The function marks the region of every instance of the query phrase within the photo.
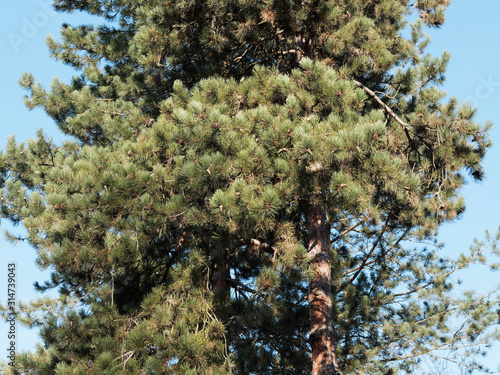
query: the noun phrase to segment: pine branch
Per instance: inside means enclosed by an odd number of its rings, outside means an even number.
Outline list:
[[[356,279],[365,267],[366,263],[380,242],[388,226],[389,219],[390,219],[391,214],[390,212],[388,216],[387,214],[387,218],[383,228],[377,239],[359,267],[358,271],[353,275],[349,281],[340,287],[339,291],[343,290],[346,286],[352,284]]]
[[[332,240],[332,243],[336,242],[346,234],[358,227],[360,225],[364,223],[370,217],[369,213],[358,222],[354,224],[350,227],[346,229],[338,235]]]
[[[178,242],[176,247],[172,253],[169,261],[166,265],[165,272],[162,279],[162,282],[166,282],[165,281],[167,277],[168,271],[172,266],[174,263],[178,258],[182,245],[185,240],[187,233],[187,229],[184,229],[184,230]]]
[[[239,281],[228,277],[227,279],[226,277],[226,281],[233,285],[235,288],[237,290],[242,289],[240,290],[250,293],[255,294],[259,293],[255,290],[250,288]]]
[[[361,88],[379,104],[381,105],[388,114],[402,126],[407,137],[411,144],[413,144],[413,141],[410,135],[409,130],[409,125],[399,118],[390,107],[383,102],[373,91],[364,85],[360,82],[356,80],[354,80],[354,82],[357,86]]]
[[[270,254],[275,254],[277,251],[274,247],[268,244],[269,243],[262,242],[256,239],[252,239],[246,240],[240,239],[242,240],[237,241],[233,248],[233,252],[237,249],[243,246],[248,246],[250,245],[254,246],[259,250],[263,251]]]
[[[457,336],[458,332],[449,340],[439,345],[435,346],[431,348],[422,348],[422,352],[413,353],[405,356],[399,357],[394,357],[381,360],[384,362],[390,362],[397,361],[414,358],[422,355],[423,354],[428,354],[431,352],[438,350],[445,350],[447,347],[451,349],[469,348],[470,347],[477,346],[477,343],[464,344],[460,346],[450,346],[463,340],[467,339],[468,336],[479,334],[484,330],[480,328],[471,333],[464,333],[463,335]],[[416,340],[411,341],[417,341]]]

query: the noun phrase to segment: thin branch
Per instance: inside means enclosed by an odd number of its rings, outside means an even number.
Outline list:
[[[405,95],[400,99],[399,99],[397,103],[399,104],[400,103],[409,96],[413,94],[416,91],[422,88],[435,78],[436,77],[432,77],[430,78],[429,78],[424,82],[420,84],[420,85],[416,87],[408,93]]]
[[[119,357],[115,358],[116,362],[117,361],[123,358],[128,357],[123,361],[122,365],[125,367],[127,361],[132,358],[132,357],[135,353],[136,352],[132,350],[125,353],[123,354]]]
[[[412,289],[406,292],[399,293],[394,295],[395,298],[398,297],[406,296],[424,289],[435,283],[438,278],[447,279],[450,275],[467,267],[469,264],[471,262],[480,255],[479,253],[475,254],[469,258],[470,260],[468,263],[461,266],[456,266],[452,268],[446,273],[441,275],[431,276],[431,277],[430,281],[423,285]]]
[[[448,347],[454,344],[467,338],[467,336],[470,336],[471,334],[465,333],[464,335],[455,338],[455,336],[451,339],[439,345],[429,349],[427,348],[423,348],[423,351],[419,353],[413,353],[405,356],[399,357],[394,357],[381,360],[384,362],[390,362],[413,358],[419,356],[423,354],[428,354],[431,352],[438,350],[443,350],[444,347]],[[479,343],[475,342],[477,343],[465,344],[455,347],[450,347],[454,349],[467,348],[472,347],[477,345]],[[471,333],[474,335],[481,333],[482,329],[479,329]]]
[[[237,249],[243,246],[247,246],[251,245],[257,247],[257,249],[266,252],[270,254],[275,254],[277,251],[274,247],[268,244],[269,243],[262,242],[256,239],[252,239],[246,240],[240,239],[242,240],[237,241],[235,245],[232,250],[233,250],[233,252]]]
[[[474,366],[468,364],[464,362],[460,362],[457,360],[448,357],[440,356],[437,355],[433,353],[429,353],[428,355],[433,358],[436,359],[441,359],[447,361],[448,361],[457,365],[468,369],[473,370],[481,371],[481,372],[489,374],[490,372],[483,369],[480,369]]]
[[[337,241],[346,234],[358,227],[360,225],[364,223],[370,216],[368,213],[365,217],[358,222],[354,224],[350,227],[345,230],[335,237],[332,241],[332,243]]]
[[[235,289],[239,290],[240,289],[243,291],[254,294],[254,295],[257,294],[257,291],[248,287],[242,283],[237,280],[227,277],[226,280],[227,281],[235,287]]]
[[[361,88],[379,104],[383,107],[386,112],[402,126],[407,137],[410,142],[413,143],[413,141],[409,133],[409,125],[399,118],[391,108],[387,105],[370,89],[362,84],[361,82],[354,80],[354,82],[357,86]]]
[[[351,278],[348,282],[341,286],[340,290],[343,290],[347,285],[352,284],[362,271],[364,268],[368,260],[377,247],[381,240],[387,228],[391,214],[390,212],[389,214],[380,234],[370,250],[364,259],[358,270]]]
[[[186,237],[187,233],[187,229],[185,229],[182,234],[176,247],[172,253],[169,261],[166,265],[165,271],[162,282],[166,280],[167,275],[168,271],[172,266],[177,259],[183,243]]]

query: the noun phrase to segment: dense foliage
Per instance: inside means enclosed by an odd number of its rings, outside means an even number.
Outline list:
[[[423,357],[439,358],[441,352],[470,368],[479,368],[474,356],[496,337],[490,328],[497,320],[494,296],[452,294],[451,274],[471,264],[485,262],[484,253],[494,249],[494,242],[478,245],[455,261],[440,257],[436,246],[409,245],[410,241],[431,241],[441,223],[455,219],[465,210],[459,191],[467,176],[482,178],[481,161],[489,144],[487,127],[473,122],[474,110],[447,97],[436,87],[443,82],[448,53],[436,58],[425,54],[424,26],[441,26],[447,1],[360,0],[254,1],[56,0],[55,8],[66,13],[78,10],[104,17],[103,25],[62,26],[60,41],[48,40],[53,57],[82,72],[70,84],[55,80],[47,92],[27,73],[20,82],[29,92],[26,102],[29,108],[42,107],[68,139],[57,145],[41,131],[25,144],[10,140],[0,159],[2,216],[25,226],[29,243],[36,249],[40,266],[52,269],[52,278],[38,289],[59,288],[60,299],[24,307],[24,322],[41,327],[43,344],[36,352],[19,355],[16,372],[39,374],[291,374],[324,373],[365,374],[415,373]],[[329,364],[322,364],[315,352],[315,336],[334,344]],[[324,310],[328,333],[318,330],[315,305]],[[405,22],[416,14],[421,18],[410,24]],[[322,222],[316,231],[315,217]]]

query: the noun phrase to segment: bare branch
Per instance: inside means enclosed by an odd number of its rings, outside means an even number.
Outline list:
[[[337,241],[346,234],[358,227],[360,225],[364,223],[370,216],[371,215],[367,214],[358,222],[354,224],[350,227],[346,229],[334,238],[333,237],[332,243]]]

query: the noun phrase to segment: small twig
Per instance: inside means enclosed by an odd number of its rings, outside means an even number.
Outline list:
[[[125,367],[127,361],[130,360],[135,353],[135,351],[130,351],[126,353],[125,353],[119,357],[114,360],[118,361],[126,356],[128,357],[123,361],[122,365]]]

